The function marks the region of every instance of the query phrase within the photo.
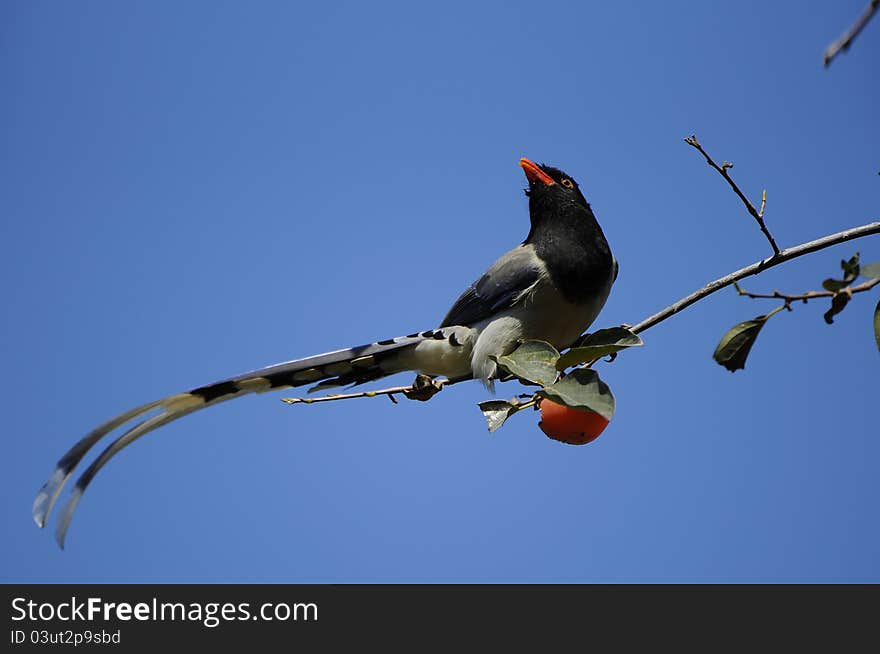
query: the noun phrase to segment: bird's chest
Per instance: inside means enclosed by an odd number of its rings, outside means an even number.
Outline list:
[[[558,290],[550,279],[543,280],[516,313],[521,332],[520,340],[542,340],[548,342],[558,349],[566,348],[591,325],[598,315],[608,297],[612,282],[612,275],[608,274],[605,279],[594,285],[592,293],[577,302],[570,301]]]

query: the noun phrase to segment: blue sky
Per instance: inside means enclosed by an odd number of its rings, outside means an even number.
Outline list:
[[[767,244],[734,195],[681,138],[695,132],[715,158],[735,161],[734,176],[753,200],[768,188],[767,223],[784,247],[877,219],[879,198],[876,63],[880,58],[880,24],[870,24],[851,49],[824,71],[821,53],[863,9],[864,0],[836,2],[644,3],[414,3],[6,2],[0,10],[1,129],[0,172],[4,457],[0,580],[44,582],[383,582],[880,581],[879,475],[875,401],[878,355],[869,326],[877,295],[857,297],[831,328],[822,322],[823,305],[798,306],[767,325],[744,371],[732,375],[710,361],[711,352],[727,327],[773,308],[724,291],[644,334],[647,346],[599,369],[617,396],[618,414],[599,441],[579,448],[546,439],[534,414],[521,415],[490,436],[475,405],[488,395],[478,384],[457,385],[425,404],[379,400],[286,407],[275,393],[236,401],[181,420],[134,444],[100,474],[83,499],[64,552],[30,521],[31,499],[60,455],[94,425],[132,406],[261,365],[434,327],[457,296],[495,257],[524,238],[529,220],[519,156],[559,165],[575,177],[592,203],[622,269],[597,327],[637,322],[708,281],[768,254]],[[795,261],[743,284],[752,291],[814,289],[854,252],[880,261],[880,238],[872,237]]]

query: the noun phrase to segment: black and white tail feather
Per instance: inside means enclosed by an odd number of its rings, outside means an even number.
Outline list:
[[[338,386],[363,384],[410,368],[402,363],[402,355],[424,341],[454,339],[452,329],[438,329],[277,364],[163,398],[126,411],[94,429],[72,447],[58,462],[52,474],[39,491],[32,505],[32,516],[38,526],[43,528],[66,483],[76,467],[93,447],[109,433],[139,418],[140,420],[107,446],[80,476],[59,518],[55,535],[59,545],[63,548],[65,537],[73,515],[82,495],[95,476],[116,454],[142,436],[162,426],[196,411],[230,400],[250,394],[317,383],[309,392]]]

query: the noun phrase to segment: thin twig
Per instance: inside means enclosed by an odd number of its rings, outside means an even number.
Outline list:
[[[785,294],[775,290],[770,294],[753,293],[743,290],[738,284],[734,283],[736,289],[738,294],[744,296],[754,299],[780,299],[788,303],[797,302],[799,301],[805,303],[812,299],[828,297],[832,297],[838,293],[848,293],[853,294],[868,291],[880,283],[880,278],[874,278],[854,286],[848,286],[836,292],[832,291],[810,291],[800,294]]]
[[[411,385],[393,387],[384,389],[342,394],[330,394],[311,398],[291,397],[281,398],[281,401],[287,404],[309,404],[332,401],[383,396],[387,396],[393,403],[397,404],[397,400],[394,396],[399,394],[404,396],[408,399],[426,401],[447,386],[455,384],[465,379],[448,379],[444,378],[432,379],[424,375],[419,375]]]
[[[771,257],[759,261],[731,273],[708,284],[637,324],[631,330],[636,333],[642,332],[656,325],[698,301],[742,279],[759,273],[793,259],[854,239],[880,233],[880,221],[878,221],[825,236],[819,239],[783,250]]]
[[[880,0],[871,0],[870,4],[866,8],[853,25],[835,42],[828,47],[823,56],[823,65],[827,68],[835,57],[842,51],[847,51],[853,41],[869,21],[880,6]]]
[[[289,397],[281,398],[281,401],[287,404],[309,404],[330,401],[368,397],[373,397],[386,395],[392,398],[394,394],[403,394],[406,390],[411,390],[411,386],[400,386],[379,390],[375,390],[344,394],[332,394],[309,398]]]
[[[695,135],[691,135],[683,140],[687,143],[699,151],[703,156],[709,165],[717,171],[728,183],[733,190],[741,200],[758,224],[762,232],[772,247],[774,254],[779,254],[780,250],[775,241],[772,235],[767,228],[763,217],[766,204],[766,189],[762,194],[762,200],[760,213],[747,198],[734,181],[728,172],[728,169],[733,167],[733,164],[725,161],[719,166],[703,148]]]

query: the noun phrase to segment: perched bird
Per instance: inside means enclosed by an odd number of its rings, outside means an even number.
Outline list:
[[[143,418],[110,444],[81,475],[59,520],[56,537],[62,548],[69,523],[82,494],[99,470],[118,452],[148,432],[195,411],[248,394],[321,382],[318,387],[360,384],[406,370],[453,379],[477,378],[490,387],[497,373],[494,357],[512,352],[523,340],[544,340],[561,350],[570,346],[595,320],[606,300],[617,274],[617,264],[596,218],[574,179],[559,169],[534,163],[524,157],[520,162],[527,178],[531,227],[525,240],[500,258],[458,298],[437,329],[277,364],[157,400],[127,411],[94,429],[64,455],[33,501],[32,514],[38,526],[43,527],[66,481],[90,449],[108,433],[138,418]]]

